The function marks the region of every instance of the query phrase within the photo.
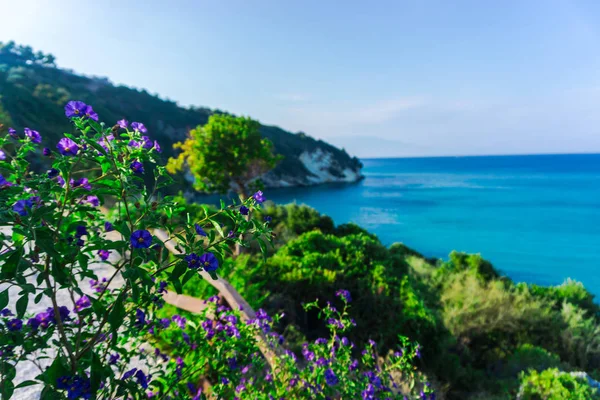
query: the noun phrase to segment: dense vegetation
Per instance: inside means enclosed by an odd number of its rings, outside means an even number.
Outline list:
[[[180,107],[173,101],[160,98],[145,91],[113,84],[106,78],[82,76],[71,71],[57,68],[53,55],[35,52],[29,46],[19,46],[11,42],[4,44],[0,42],[0,123],[21,130],[26,127],[44,127],[44,134],[54,141],[58,141],[63,132],[70,132],[71,128],[60,111],[66,102],[74,98],[94,105],[94,110],[110,125],[121,119],[142,121],[162,147],[166,158],[173,155],[173,144],[185,139],[188,131],[206,123],[211,114],[225,112],[202,107]],[[358,170],[361,166],[359,160],[348,155],[345,151],[301,133],[294,134],[274,126],[260,125],[260,133],[273,143],[275,152],[283,157],[276,167],[269,175],[270,181],[284,179],[301,184],[310,184],[308,178],[311,174],[299,159],[300,154],[306,151],[311,152],[320,149],[332,154],[334,160],[329,171],[335,175],[347,168]],[[185,190],[190,186],[181,178],[178,185]]]
[[[511,399],[517,395],[522,381],[526,387],[522,399],[572,398],[577,399],[600,398],[584,378],[567,374],[559,379],[544,370],[584,371],[597,379],[600,366],[600,335],[599,306],[593,302],[593,297],[580,283],[568,280],[557,288],[511,282],[479,255],[453,252],[447,261],[428,259],[398,242],[386,249],[375,236],[353,224],[335,226],[331,219],[306,206],[291,204],[284,206],[267,206],[258,213],[272,217],[273,230],[276,235],[272,255],[265,260],[254,253],[227,260],[221,272],[257,307],[262,307],[271,312],[285,312],[286,316],[280,323],[290,348],[300,352],[302,341],[316,339],[327,330],[316,314],[304,310],[301,304],[317,297],[322,301],[335,302],[333,293],[340,288],[348,288],[353,294],[354,316],[358,326],[348,336],[359,345],[375,339],[382,355],[393,348],[398,334],[409,336],[420,343],[421,367],[433,381],[436,388],[450,399]],[[544,387],[551,384],[568,393],[576,382],[581,394],[574,397],[547,397]],[[199,297],[212,295],[214,289],[203,283],[185,286],[183,291]],[[188,208],[193,213],[196,205]]]

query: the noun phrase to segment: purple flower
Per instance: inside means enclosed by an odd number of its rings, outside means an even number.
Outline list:
[[[269,223],[270,222],[272,221],[272,217],[270,216],[265,216],[264,218],[265,222]]]
[[[224,386],[225,385],[229,384],[229,380],[225,377],[223,377],[221,378],[221,382]]]
[[[126,119],[122,119],[122,120],[117,121],[117,125],[121,128],[123,129],[127,129],[128,125],[128,121]]]
[[[109,364],[111,365],[115,365],[118,361],[120,359],[120,355],[118,353],[114,353],[109,356]]]
[[[51,150],[48,148],[43,148],[42,153],[45,156],[50,156],[51,154]]]
[[[358,360],[354,359],[350,365],[349,368],[350,371],[353,371],[357,369],[358,367]]]
[[[163,152],[162,151],[160,146],[158,142],[155,139],[154,144],[154,149],[159,153]]]
[[[337,296],[344,300],[348,303],[350,303],[352,299],[349,291],[344,289],[341,289],[336,292],[336,294]]]
[[[130,164],[130,169],[136,174],[143,174],[144,172],[144,168],[142,163],[138,161],[135,161]]]
[[[147,149],[151,149],[154,145],[154,144],[151,139],[147,136],[142,136],[142,141],[141,143],[143,148]]]
[[[131,234],[130,241],[133,248],[148,248],[151,244],[152,240],[152,236],[149,231],[145,230],[137,230]]]
[[[88,197],[87,195],[86,201],[90,204],[95,207],[99,206],[99,200],[97,196],[93,195],[89,195]]]
[[[172,319],[181,329],[183,329],[187,326],[186,325],[187,320],[179,315],[178,316],[177,314],[173,316]]]
[[[243,206],[241,206],[239,210],[242,215],[248,215],[249,211],[249,209],[247,207]]]
[[[13,186],[13,183],[12,183],[8,181],[0,174],[0,188]]]
[[[333,370],[330,368],[325,371],[325,378],[327,385],[332,386],[334,386],[338,384],[339,383],[339,379],[338,378],[335,374]]]
[[[85,295],[84,295],[76,301],[74,311],[78,312],[91,306],[91,303],[89,298]]]
[[[109,134],[108,136],[103,137],[101,141],[99,143],[100,145],[104,150],[107,154],[109,151],[109,149],[108,142],[113,141],[115,138],[113,134]]]
[[[197,254],[193,253],[192,253],[187,256],[183,259],[187,262],[188,266],[188,268],[192,269],[196,269],[200,266],[199,264],[200,258]]]
[[[262,191],[258,191],[251,197],[259,204],[263,203],[266,199],[265,198]]]
[[[168,283],[164,281],[160,281],[162,282],[159,282],[159,286],[158,293],[167,293],[167,291],[166,289],[168,285]]]
[[[162,318],[164,319],[160,319],[158,322],[163,329],[167,329],[170,325],[171,323],[171,319],[167,318]]]
[[[112,223],[107,221],[107,223],[106,221],[104,225],[105,231],[106,232],[110,232],[114,230],[114,228],[112,224]]]
[[[417,358],[421,358],[420,346],[418,343],[415,348],[415,354]]]
[[[134,368],[124,373],[122,377],[122,380],[124,380],[128,379],[134,375],[137,370],[137,368]]]
[[[29,128],[26,128],[24,129],[26,137],[30,138],[31,142],[34,143],[38,144],[41,143],[42,138],[40,134],[36,131]]]
[[[201,236],[205,236],[206,237],[207,235],[205,231],[203,229],[199,224],[195,224],[195,230],[197,234]]]
[[[135,377],[137,382],[143,389],[147,389],[148,387],[148,383],[149,377],[144,374],[143,371],[139,370],[135,373]]]
[[[0,148],[0,161],[6,160],[6,153],[2,150]]]
[[[100,293],[106,290],[107,284],[107,278],[102,278],[102,281],[90,280],[90,286],[95,292]]]
[[[135,325],[139,327],[145,325],[146,323],[145,314],[141,309],[137,309],[136,312],[136,318]]]
[[[106,261],[109,257],[110,253],[108,250],[102,249],[98,251],[98,254],[102,261]]]
[[[26,199],[28,200],[18,200],[13,206],[13,211],[17,213],[21,216],[25,216],[28,214],[28,210],[32,209],[32,204],[31,200]]]
[[[65,390],[69,388],[70,386],[71,381],[71,377],[69,376],[62,376],[58,378],[57,379],[57,386],[55,386],[59,389]]]
[[[18,136],[15,129],[11,127],[9,127],[8,130],[9,135],[14,138],[18,138]]]
[[[141,146],[141,143],[137,141],[133,140],[131,140],[128,142],[128,146],[132,147],[137,148]]]
[[[47,176],[51,179],[59,175],[59,170],[55,168],[51,168],[51,169],[47,171]]]
[[[79,238],[83,236],[88,235],[88,232],[86,227],[82,225],[78,225],[77,227],[76,225],[76,233],[75,235],[78,239]]]
[[[98,121],[98,114],[93,110],[92,106],[88,105],[86,105],[86,107],[84,109],[84,113],[86,117],[95,121]]]
[[[10,310],[5,308],[0,311],[0,316],[4,316],[4,317],[8,316],[12,316],[14,315]]]
[[[80,101],[70,101],[64,106],[65,111],[65,115],[69,118],[78,117],[82,117],[85,112],[87,105],[84,103]]]
[[[71,186],[74,188],[76,188],[81,187],[82,189],[91,190],[91,186],[88,179],[86,178],[81,178],[71,182]]]
[[[205,271],[209,272],[217,270],[219,266],[217,258],[215,257],[213,253],[209,252],[207,252],[200,257],[200,262],[203,267]]]
[[[8,321],[6,325],[9,331],[20,331],[22,328],[23,324],[22,320],[18,319],[12,319]]]
[[[133,122],[132,121],[131,126],[134,131],[138,131],[142,133],[147,133],[147,129],[144,125],[143,123],[137,122]]]
[[[77,155],[79,150],[79,146],[72,140],[68,138],[63,138],[58,142],[57,146],[56,146],[61,154],[67,156],[73,156]]]

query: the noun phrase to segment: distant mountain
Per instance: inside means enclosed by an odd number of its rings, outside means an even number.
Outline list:
[[[146,91],[112,84],[107,78],[83,76],[70,70],[58,68],[52,55],[36,52],[27,46],[19,46],[11,42],[4,44],[0,42],[0,123],[19,129],[29,127],[39,131],[49,143],[55,143],[70,126],[63,112],[63,105],[70,100],[80,100],[92,105],[103,122],[113,123],[122,118],[142,122],[149,128],[149,134],[161,144],[166,158],[173,154],[172,144],[185,138],[189,130],[205,123],[211,114],[220,111],[202,107],[182,107],[173,102],[150,94]],[[346,152],[320,140],[316,140],[302,133],[295,134],[274,126],[263,125],[260,132],[272,141],[276,152],[284,157],[277,167],[262,178],[265,184],[270,187],[313,185],[329,182],[351,182],[361,179],[362,163],[355,157],[349,156]]]

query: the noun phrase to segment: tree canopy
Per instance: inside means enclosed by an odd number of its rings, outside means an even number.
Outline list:
[[[259,131],[260,123],[247,117],[238,117],[222,114],[216,114],[211,116],[206,124],[190,131],[189,136],[185,141],[174,144],[174,148],[183,150],[176,158],[170,158],[166,169],[172,173],[183,171],[187,168],[195,178],[194,187],[200,191],[225,193],[232,189],[246,199],[251,185],[256,183],[259,177],[273,168],[281,158],[273,153],[273,145],[270,140],[262,137]]]

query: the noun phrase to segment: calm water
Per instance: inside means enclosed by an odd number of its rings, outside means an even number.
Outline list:
[[[332,217],[336,223],[354,222],[377,234],[384,243],[402,242],[428,256],[445,257],[453,250],[479,253],[515,280],[546,284],[560,284],[567,276],[581,281],[593,292],[600,295],[600,155],[581,155],[505,156],[383,159],[363,159],[365,180],[357,184],[271,190],[267,191],[268,198],[278,203],[294,202],[307,204]]]

